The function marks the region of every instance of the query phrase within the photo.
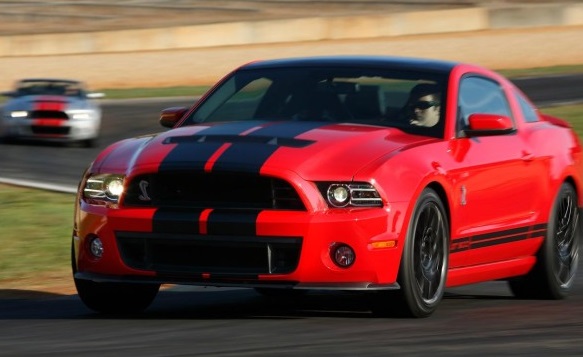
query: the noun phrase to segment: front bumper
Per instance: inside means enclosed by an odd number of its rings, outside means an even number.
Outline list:
[[[100,121],[98,119],[76,120],[29,119],[24,119],[4,118],[4,136],[11,138],[28,139],[36,139],[48,141],[73,141],[91,139],[97,138],[99,134]]]
[[[400,212],[392,213],[397,207],[344,210],[340,209],[319,213],[300,211],[260,211],[252,223],[253,229],[243,226],[241,215],[236,212],[226,214],[219,230],[211,233],[204,229],[206,213],[194,214],[193,224],[177,223],[154,223],[160,218],[155,209],[112,209],[88,205],[81,202],[74,238],[76,265],[75,278],[102,282],[124,282],[249,287],[269,287],[303,289],[362,290],[398,289],[397,277],[402,247],[400,235]],[[355,251],[356,257],[354,264],[347,268],[338,267],[331,256],[331,248],[339,243],[348,245]],[[103,245],[104,255],[98,259],[90,254],[89,242],[98,236]],[[176,231],[176,227],[194,227],[190,232],[183,229]]]
[[[229,287],[250,288],[296,289],[299,290],[331,290],[354,291],[393,290],[401,289],[398,283],[378,284],[368,282],[350,283],[344,283],[340,282],[334,283],[304,283],[280,281],[275,282],[249,281],[231,281],[224,279],[214,281],[206,279],[194,280],[196,279],[187,279],[152,277],[104,275],[78,272],[73,275],[77,279],[94,281],[100,283],[123,283],[156,284],[186,285],[201,286]]]

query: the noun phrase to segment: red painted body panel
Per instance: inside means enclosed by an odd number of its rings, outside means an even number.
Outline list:
[[[236,284],[253,287],[268,282],[297,284],[296,287],[321,287],[330,285],[340,289],[359,284],[363,287],[396,287],[404,244],[414,205],[423,190],[429,186],[439,193],[446,207],[450,231],[450,252],[448,287],[524,275],[531,269],[544,238],[552,204],[562,183],[571,181],[578,193],[580,207],[583,202],[581,187],[581,148],[576,135],[557,120],[526,122],[515,94],[520,93],[509,81],[494,73],[473,65],[457,64],[449,72],[444,115],[444,136],[439,138],[412,134],[396,128],[364,124],[326,123],[303,130],[290,138],[293,142],[275,147],[272,141],[258,143],[259,133],[275,131],[280,127],[295,131],[293,124],[276,122],[257,122],[245,127],[240,123],[214,123],[180,127],[158,135],[125,140],[106,149],[93,163],[81,184],[93,173],[124,174],[126,184],[145,175],[192,166],[207,174],[218,172],[248,172],[257,167],[254,155],[234,155],[254,144],[258,156],[267,151],[256,175],[284,180],[296,191],[305,210],[260,209],[252,219],[252,229],[241,238],[287,242],[291,238],[302,242],[296,269],[282,274],[274,273],[226,279],[216,271],[197,270],[188,278],[181,276],[180,282],[208,285]],[[170,226],[187,222],[193,226],[192,238],[231,239],[235,234],[217,234],[215,219],[225,211],[214,207],[203,207],[187,217],[160,222],[156,208],[127,206],[125,193],[116,208],[88,204],[82,197],[81,191],[75,219],[75,253],[78,272],[108,280],[149,277],[157,281],[176,282],[148,269],[138,269],[128,266],[121,255],[116,236],[128,231],[155,240],[160,235],[172,236]],[[511,134],[471,137],[460,135],[457,125],[460,81],[468,76],[480,76],[496,81],[507,97],[516,131]],[[332,208],[317,185],[322,182],[363,182],[373,185],[382,200],[382,207]],[[339,242],[352,246],[356,256],[354,265],[341,269],[331,260],[330,247]],[[209,145],[207,133],[241,125],[240,131],[214,146]],[[102,240],[105,254],[101,259],[90,258],[87,247],[88,240],[96,235]],[[241,212],[229,212],[232,221],[219,221],[226,226],[243,224],[236,218]],[[206,155],[190,156],[193,151],[203,152],[201,142],[209,151]],[[192,140],[185,144],[179,140]]]

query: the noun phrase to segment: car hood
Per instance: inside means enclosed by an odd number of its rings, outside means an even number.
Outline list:
[[[155,172],[191,170],[203,170],[207,172],[242,172],[278,176],[287,171],[292,171],[307,180],[349,180],[362,168],[383,156],[409,146],[437,139],[407,134],[398,129],[375,126],[348,124],[334,124],[319,122],[250,122],[246,121],[191,126],[171,130],[160,134],[129,139],[113,145],[104,151],[93,164],[93,171],[131,175]]]

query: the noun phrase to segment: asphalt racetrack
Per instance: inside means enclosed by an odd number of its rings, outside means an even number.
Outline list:
[[[124,316],[101,316],[87,309],[75,295],[55,295],[34,291],[0,291],[0,356],[112,356],[116,355],[133,356],[382,356],[405,355],[458,356],[478,355],[501,356],[579,356],[583,354],[583,270],[580,266],[574,290],[568,299],[559,301],[521,300],[514,298],[504,282],[492,282],[448,290],[445,298],[436,313],[428,319],[375,318],[367,308],[364,297],[361,293],[314,292],[297,301],[267,300],[250,289],[175,287],[163,290],[149,309],[144,314]],[[105,145],[122,138],[163,130],[157,123],[158,112],[165,107],[190,104],[190,98],[104,102],[103,137],[98,148],[91,149],[34,143],[0,144],[0,176],[23,180],[45,181],[74,187],[88,164]],[[567,97],[568,93],[583,93],[583,76],[523,80],[519,85],[539,103],[548,104],[563,101],[579,101],[583,98]],[[69,238],[64,236],[63,243],[68,244]]]

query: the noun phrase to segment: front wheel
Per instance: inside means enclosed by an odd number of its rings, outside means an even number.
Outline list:
[[[577,270],[579,257],[578,250],[580,235],[579,211],[576,191],[570,183],[563,183],[553,205],[549,219],[545,240],[537,256],[537,261],[530,273],[525,276],[512,279],[509,283],[511,290],[516,297],[530,299],[561,299],[567,296],[573,284]]]
[[[89,308],[100,313],[136,313],[141,312],[147,308],[152,302],[158,293],[160,285],[156,284],[109,283],[99,283],[87,280],[78,279],[74,279],[78,294],[83,303]]]
[[[383,315],[387,314],[399,316],[418,317],[427,317],[435,311],[444,294],[449,260],[449,226],[447,213],[441,200],[433,189],[427,188],[421,194],[416,204],[408,229],[399,271],[398,282],[401,288],[399,291],[390,291],[378,293],[373,306],[373,312]]]
[[[82,301],[88,308],[101,313],[134,313],[141,312],[147,308],[152,302],[156,296],[160,288],[160,284],[143,284],[121,283],[100,283],[88,280],[74,278],[77,268],[74,245],[74,241],[71,242],[71,266],[75,285],[79,296]]]

